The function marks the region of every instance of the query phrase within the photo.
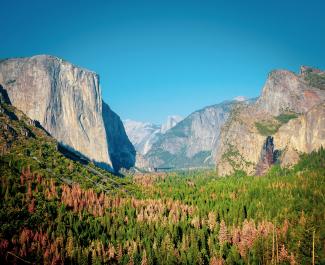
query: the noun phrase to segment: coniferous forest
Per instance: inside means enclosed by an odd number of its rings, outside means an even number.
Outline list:
[[[248,176],[240,171],[229,177],[218,177],[215,171],[187,171],[116,176],[98,168],[91,163],[85,164],[68,159],[58,152],[57,143],[41,129],[33,126],[23,114],[4,104],[1,115],[1,161],[0,254],[1,264],[209,264],[324,264],[325,229],[324,225],[325,185],[325,150],[321,149],[308,155],[302,155],[299,163],[291,169],[281,168],[276,165],[263,177]]]

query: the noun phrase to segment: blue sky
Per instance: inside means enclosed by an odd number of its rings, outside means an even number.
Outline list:
[[[27,56],[38,54],[49,54],[61,57],[73,63],[95,71],[100,74],[103,99],[124,119],[128,118],[158,123],[163,122],[167,115],[174,114],[185,116],[199,108],[241,95],[252,97],[258,96],[269,71],[276,68],[284,68],[297,72],[302,64],[315,66],[325,70],[325,1],[319,0],[303,1],[299,0],[213,1],[170,0],[158,1],[153,0],[77,1],[22,1],[1,1],[0,58]]]

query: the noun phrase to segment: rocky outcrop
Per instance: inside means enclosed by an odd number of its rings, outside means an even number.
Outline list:
[[[262,94],[255,105],[261,110],[265,111],[271,115],[276,116],[286,111],[289,111],[297,113],[303,113],[307,111],[312,107],[324,101],[325,97],[324,91],[316,87],[313,87],[308,80],[306,72],[308,68],[310,73],[312,73],[321,76],[322,72],[318,70],[312,70],[313,68],[302,67],[300,76],[292,72],[284,70],[275,70],[270,73],[262,92]]]
[[[25,113],[34,120],[38,120],[43,127],[64,146],[75,152],[81,153],[89,159],[108,169],[112,167],[114,163],[121,165],[115,161],[123,161],[120,158],[112,160],[111,154],[116,154],[115,136],[120,143],[120,132],[121,127],[117,118],[108,118],[109,121],[116,122],[118,124],[104,125],[101,93],[99,85],[99,77],[96,73],[83,69],[56,57],[45,55],[41,55],[28,58],[21,58],[9,59],[0,61],[0,84],[3,84],[8,92],[9,97],[13,105]],[[113,146],[111,150],[108,142]],[[107,135],[111,136],[108,141]]]
[[[255,125],[255,120],[263,119],[267,114],[256,111],[254,104],[245,105],[237,103],[230,114],[230,116],[221,130],[220,137],[213,153],[219,175],[227,175],[231,174],[236,170],[242,170],[252,174],[255,172],[255,164],[259,161],[261,152],[266,136],[259,134]]]
[[[280,153],[277,149],[276,151],[274,147],[273,137],[269,136],[268,136],[265,141],[264,145],[263,145],[261,154],[259,162],[257,163],[256,170],[256,175],[260,176],[266,173],[267,170],[278,161]]]
[[[291,120],[286,124],[282,126],[274,136],[274,140],[277,148],[283,150],[283,154],[281,156],[281,164],[284,166],[290,166],[294,164],[298,161],[300,153],[309,153],[320,148],[321,146],[325,147],[325,103],[320,103],[322,104],[317,105],[312,108],[307,112],[296,119]]]
[[[109,152],[112,162],[114,169],[118,171],[122,168],[129,168],[135,166],[135,160],[136,152],[134,147],[130,141],[125,131],[124,126],[119,116],[113,111],[110,108],[104,101],[102,106],[103,112],[103,119],[106,132],[106,136],[108,143],[109,148]]]
[[[309,152],[317,148],[321,145],[325,145],[322,132],[325,126],[324,120],[320,115],[321,107],[325,99],[325,90],[312,85],[306,77],[305,68],[302,68],[301,74],[297,75],[291,72],[282,70],[272,72],[269,76],[263,89],[262,94],[256,103],[244,106],[240,104],[233,110],[220,135],[220,140],[215,150],[215,159],[219,175],[225,175],[233,173],[236,170],[243,170],[250,174],[260,174],[266,172],[268,167],[271,165],[265,155],[265,144],[268,140],[270,136],[274,136],[274,148],[281,151],[281,155],[280,160],[282,164],[292,164],[296,162],[299,156],[299,152]],[[308,70],[317,75],[323,76],[324,72],[320,71]],[[308,115],[310,123],[307,127],[306,122],[302,122]],[[307,136],[316,141],[310,140],[307,145]],[[297,136],[294,130],[298,133],[303,136]]]

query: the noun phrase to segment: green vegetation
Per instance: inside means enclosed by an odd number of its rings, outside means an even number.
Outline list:
[[[244,170],[247,167],[251,165],[251,162],[248,161],[243,157],[235,146],[229,143],[227,143],[227,151],[222,155],[222,159],[223,161],[227,161],[234,171],[235,172],[239,173],[239,172]]]
[[[147,159],[151,157],[152,156],[159,159],[164,162],[159,166],[162,167],[172,167],[179,168],[200,167],[204,166],[207,167],[212,166],[211,161],[207,161],[211,154],[211,152],[207,151],[202,151],[198,153],[191,157],[187,157],[186,152],[185,146],[184,146],[175,154],[173,154],[159,147],[160,148],[153,148],[151,152],[146,156]]]
[[[277,120],[282,124],[284,124],[288,122],[292,119],[294,119],[298,117],[297,114],[293,113],[283,113],[279,115],[276,117],[276,121]]]
[[[325,76],[324,74],[312,72],[312,70],[306,73],[305,78],[305,79],[309,84],[309,85],[320,89],[325,90]]]
[[[62,156],[56,149],[56,142],[41,131],[30,126],[22,119],[9,121],[2,112],[0,116],[0,142],[1,146],[0,169],[1,180],[0,195],[0,264],[28,263],[41,264],[245,264],[312,264],[312,257],[315,256],[315,264],[325,264],[324,252],[325,230],[324,224],[325,186],[325,150],[321,149],[309,155],[303,155],[298,165],[291,169],[282,169],[278,166],[273,167],[265,177],[255,177],[239,174],[226,178],[219,178],[214,171],[191,171],[174,173],[140,174],[123,178],[118,178],[97,168],[93,165],[81,165]],[[28,128],[32,134],[20,133]]]
[[[324,203],[325,150],[321,150],[303,158],[295,168],[290,170],[274,167],[267,176],[260,178],[247,176],[223,178],[218,178],[213,171],[203,171],[142,176],[142,182],[140,177],[127,177],[135,182],[134,194],[114,195],[90,189],[82,189],[79,184],[68,185],[55,178],[44,177],[31,171],[28,167],[20,172],[14,163],[3,163],[1,170],[2,181],[1,188],[1,210],[0,251],[2,259],[8,258],[11,263],[16,258],[6,253],[11,252],[27,261],[49,264],[53,262],[62,263],[95,264],[108,263],[137,264],[217,264],[223,260],[228,264],[269,264],[273,263],[284,264],[295,261],[300,264],[310,264],[312,257],[313,232],[317,265],[324,261]]]
[[[292,119],[294,119],[298,117],[297,114],[290,112],[285,112],[287,113],[283,113],[277,116],[273,119],[261,121],[259,122],[255,122],[255,125],[258,131],[261,135],[266,136],[274,135],[283,124],[287,123]]]
[[[266,121],[255,122],[255,125],[259,133],[264,136],[267,136],[275,134],[277,132],[281,125],[280,123],[268,120]]]

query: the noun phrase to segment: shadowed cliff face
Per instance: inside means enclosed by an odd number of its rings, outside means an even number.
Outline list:
[[[119,116],[114,112],[110,108],[104,101],[103,104],[103,119],[106,132],[106,137],[108,141],[109,154],[112,160],[113,167],[117,171],[123,168],[129,169],[129,168],[134,166],[136,153],[135,149],[125,132],[124,126]]]
[[[260,176],[266,173],[266,172],[272,165],[276,163],[279,157],[279,151],[274,149],[276,148],[275,147],[273,142],[273,138],[272,136],[268,136],[266,139],[261,152],[261,156],[259,161],[256,167],[256,175]]]
[[[11,106],[11,102],[8,95],[7,91],[4,89],[2,85],[0,85],[0,103],[10,104]]]

